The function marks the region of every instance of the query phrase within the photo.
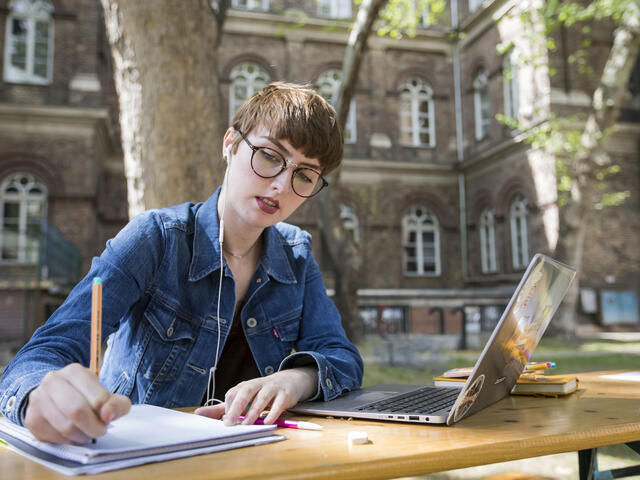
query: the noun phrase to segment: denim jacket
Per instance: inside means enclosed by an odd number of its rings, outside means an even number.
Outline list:
[[[100,276],[103,284],[102,336],[109,339],[99,379],[107,390],[129,396],[133,403],[148,403],[172,408],[199,405],[206,392],[209,370],[214,365],[219,324],[222,349],[233,318],[235,299],[234,279],[229,269],[224,270],[219,323],[216,316],[220,268],[219,234],[217,208],[219,188],[205,203],[188,203],[165,209],[148,211],[136,217],[114,238],[109,240],[101,256],[94,258],[89,273],[71,292],[66,300],[18,353],[4,372],[0,384],[0,413],[15,423],[22,424],[28,396],[47,372],[74,362],[89,365],[91,292],[92,278]],[[241,314],[242,326],[258,369],[262,375],[297,366],[316,365],[318,369],[317,399],[331,400],[346,391],[360,386],[363,367],[359,351],[347,340],[338,311],[327,295],[319,269],[311,251],[311,236],[306,232],[284,222],[264,230],[262,254],[246,295]]]

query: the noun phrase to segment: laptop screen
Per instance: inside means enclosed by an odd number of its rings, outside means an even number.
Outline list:
[[[567,292],[575,273],[573,269],[542,254],[537,254],[531,262],[473,370],[447,420],[447,424],[454,423],[508,395],[530,358],[544,332]]]

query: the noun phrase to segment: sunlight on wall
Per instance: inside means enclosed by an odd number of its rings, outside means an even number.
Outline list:
[[[533,176],[533,180],[536,192],[537,204],[541,211],[545,235],[549,251],[553,252],[557,244],[559,232],[559,213],[557,203],[557,187],[555,171],[555,157],[549,153],[539,150],[531,150],[527,152],[528,162]]]

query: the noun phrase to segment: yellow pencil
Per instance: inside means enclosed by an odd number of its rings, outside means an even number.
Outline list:
[[[101,334],[102,312],[102,284],[100,276],[93,279],[92,292],[91,325],[91,340],[90,363],[90,369],[97,375],[99,376],[101,351]]]

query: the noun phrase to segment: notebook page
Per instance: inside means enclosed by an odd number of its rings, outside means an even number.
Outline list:
[[[150,455],[126,459],[89,464],[83,464],[69,460],[61,459],[55,456],[43,452],[25,443],[17,441],[16,445],[8,444],[5,448],[56,471],[66,475],[92,474],[121,469],[139,465],[217,452],[232,449],[260,445],[285,440],[285,436],[270,434],[268,436],[247,440],[229,442],[224,444]]]
[[[0,419],[0,428],[23,441],[43,451],[62,458],[84,463],[101,461],[115,457],[129,457],[142,454],[151,449],[153,453],[184,449],[196,446],[218,444],[266,435],[276,427],[272,425],[239,425],[228,427],[221,421],[151,405],[133,405],[129,413],[111,423],[106,434],[95,442],[82,445],[58,445],[36,440],[27,429],[12,424],[5,419]]]

